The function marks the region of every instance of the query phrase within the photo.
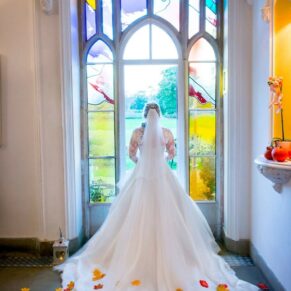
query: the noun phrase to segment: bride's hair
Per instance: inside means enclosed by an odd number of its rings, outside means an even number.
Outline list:
[[[148,113],[150,109],[155,109],[159,116],[160,116],[160,108],[158,104],[154,102],[150,102],[152,103],[147,103],[144,108],[144,118],[147,118]]]

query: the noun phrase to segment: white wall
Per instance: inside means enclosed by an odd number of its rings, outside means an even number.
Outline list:
[[[261,175],[253,163],[252,170],[252,192],[251,241],[256,250],[268,267],[287,290],[290,290],[291,282],[290,272],[291,252],[291,229],[290,225],[291,219],[291,183],[284,187],[283,193],[279,194],[273,190],[271,182]],[[269,93],[266,81],[269,76],[269,53],[270,49],[269,42],[269,27],[267,23],[263,22],[260,11],[265,1],[263,0],[253,1],[253,80],[252,119],[252,153],[253,159],[264,152],[265,147],[269,144],[270,118],[268,107],[269,99]]]
[[[64,184],[62,130],[62,112],[60,80],[59,14],[48,16],[43,13],[39,6],[39,1],[33,0],[0,0],[0,40],[1,74],[2,116],[2,128],[3,132],[2,143],[0,150],[0,237],[37,237],[41,239],[55,239],[58,234],[58,226],[65,227]]]

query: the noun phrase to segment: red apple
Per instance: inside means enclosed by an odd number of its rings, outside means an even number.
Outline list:
[[[264,154],[264,157],[269,160],[273,160],[272,153],[273,147],[269,146],[265,148],[267,149],[266,150]]]
[[[276,147],[272,150],[272,154],[273,160],[274,160],[278,162],[284,162],[288,157],[288,151],[280,147]]]

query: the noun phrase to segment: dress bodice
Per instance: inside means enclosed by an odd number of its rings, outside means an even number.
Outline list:
[[[141,150],[142,144],[142,140],[144,132],[144,127],[139,127],[134,130],[132,134],[129,146],[129,156],[132,161],[137,162],[138,158],[137,157],[137,149]],[[167,160],[170,160],[174,158],[175,154],[175,145],[174,138],[172,133],[169,129],[165,128],[162,128],[165,145],[165,148],[168,154],[167,156]]]

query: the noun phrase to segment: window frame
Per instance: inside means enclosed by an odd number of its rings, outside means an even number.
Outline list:
[[[216,197],[215,201],[197,201],[197,203],[214,203],[219,202],[223,187],[223,182],[221,176],[223,172],[223,115],[222,117],[223,108],[222,93],[223,89],[220,80],[222,80],[222,68],[223,60],[222,56],[223,48],[223,1],[217,2],[217,19],[220,24],[217,29],[217,40],[205,31],[205,0],[200,0],[200,31],[188,40],[188,1],[180,1],[180,32],[179,32],[169,23],[165,20],[153,14],[153,0],[148,0],[148,14],[132,23],[122,32],[121,25],[120,1],[114,1],[112,6],[113,16],[113,21],[118,25],[113,25],[113,41],[105,35],[98,35],[98,28],[101,25],[102,17],[97,17],[97,34],[86,40],[86,29],[83,29],[85,21],[84,0],[79,2],[79,8],[81,12],[80,31],[81,38],[80,42],[81,68],[81,123],[82,127],[81,134],[83,170],[83,189],[87,204],[91,206],[99,205],[99,203],[93,204],[90,203],[89,183],[89,162],[87,108],[86,62],[87,54],[91,46],[99,39],[103,41],[112,51],[113,56],[114,100],[116,100],[114,107],[115,139],[115,179],[117,182],[123,170],[124,160],[125,155],[120,154],[125,144],[124,129],[120,118],[124,112],[123,82],[124,78],[122,70],[123,66],[122,53],[127,39],[139,28],[146,23],[154,23],[166,31],[172,38],[177,48],[178,54],[178,91],[177,95],[178,99],[177,105],[178,109],[177,137],[182,145],[183,141],[186,148],[178,147],[179,165],[185,165],[179,169],[180,177],[184,177],[184,185],[187,192],[189,192],[190,183],[189,178],[189,115],[188,82],[188,56],[191,49],[195,42],[204,37],[211,44],[216,56],[216,98],[217,102],[216,109]],[[102,205],[110,204],[112,203],[102,203]],[[181,15],[187,15],[184,19]],[[183,29],[185,33],[180,33]],[[100,8],[99,15],[102,13]],[[178,118],[184,115],[184,118]]]

